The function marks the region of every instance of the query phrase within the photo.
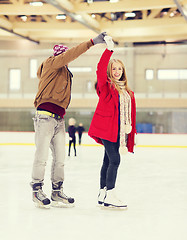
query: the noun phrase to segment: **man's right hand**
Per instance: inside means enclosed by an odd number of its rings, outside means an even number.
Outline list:
[[[105,43],[104,37],[108,35],[107,34],[106,32],[103,32],[96,37],[92,39],[94,44],[95,45],[101,43]]]

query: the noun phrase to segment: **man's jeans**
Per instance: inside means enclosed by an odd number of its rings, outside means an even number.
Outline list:
[[[34,162],[33,167],[32,175],[32,179],[31,186],[35,183],[42,183],[42,186],[44,181],[45,169],[49,152],[49,148],[51,148],[53,160],[52,159],[51,174],[51,179],[52,183],[56,183],[64,180],[64,171],[65,149],[65,123],[64,119],[56,119],[52,117],[46,115],[42,115],[37,113],[33,119],[34,120],[35,138],[36,149]]]

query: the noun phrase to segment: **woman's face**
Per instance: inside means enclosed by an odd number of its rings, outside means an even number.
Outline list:
[[[121,64],[118,62],[114,62],[113,64],[112,62],[112,66],[111,73],[112,77],[116,80],[120,80],[121,77],[123,73],[123,69]]]

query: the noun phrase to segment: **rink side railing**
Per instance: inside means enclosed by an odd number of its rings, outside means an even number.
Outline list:
[[[136,147],[141,148],[187,148],[187,134],[143,134],[141,133],[136,136]],[[34,146],[34,132],[0,132],[0,146]],[[98,144],[85,133],[84,133],[82,137],[82,142],[81,146],[86,147],[100,147],[103,145]],[[66,146],[68,146],[68,134],[66,134]],[[77,144],[78,142],[78,135],[77,137]]]

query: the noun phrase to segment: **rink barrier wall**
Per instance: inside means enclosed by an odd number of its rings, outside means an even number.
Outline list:
[[[145,148],[187,148],[187,146],[178,146],[170,145],[172,146],[168,145],[136,145],[136,147]],[[33,143],[0,143],[0,146],[35,146],[35,144]],[[82,144],[81,146],[88,147],[102,147],[102,145],[96,144]],[[79,145],[76,144],[76,146],[79,146]],[[68,144],[65,145],[68,146]]]
[[[136,136],[136,147],[141,148],[187,148],[187,134],[143,134],[141,133]],[[34,132],[0,132],[0,146],[35,146],[34,141]],[[98,144],[92,139],[89,137],[87,133],[83,133],[82,142],[81,146],[88,147],[102,147],[102,145]],[[66,146],[68,146],[68,135],[66,132]],[[78,135],[77,137],[77,143],[78,141]]]

